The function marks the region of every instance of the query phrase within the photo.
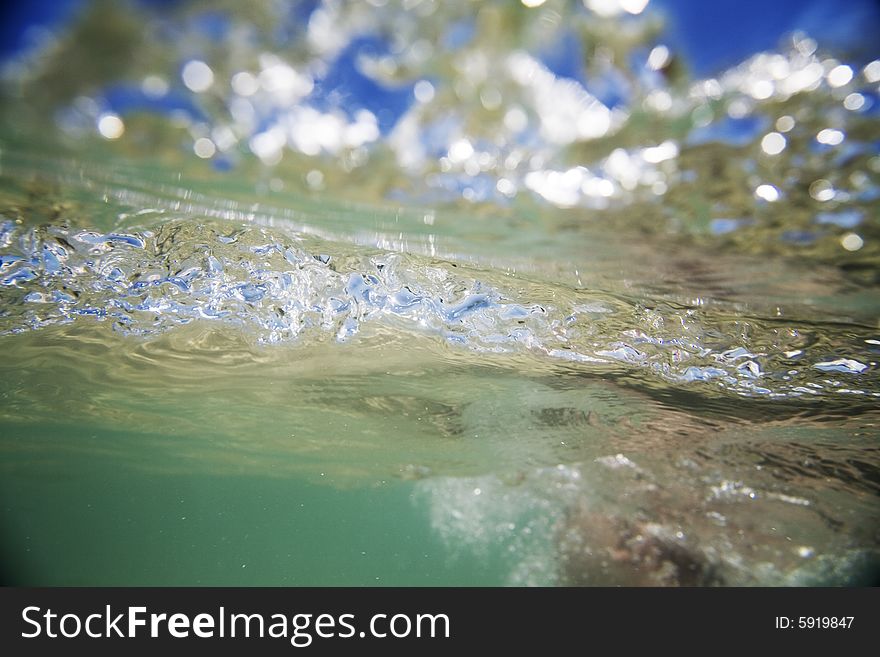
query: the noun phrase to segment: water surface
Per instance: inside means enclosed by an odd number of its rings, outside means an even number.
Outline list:
[[[366,3],[207,8],[197,1],[162,10],[97,2],[4,66],[0,138],[0,521],[4,579],[19,584],[392,585],[832,585],[873,583],[878,571],[878,411],[878,87],[880,62],[860,48],[799,32],[714,74],[689,64],[655,8],[628,3],[484,3],[475,13],[468,3]]]

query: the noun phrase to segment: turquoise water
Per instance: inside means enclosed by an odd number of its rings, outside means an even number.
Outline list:
[[[503,585],[505,572],[492,560],[452,559],[424,521],[426,508],[410,500],[411,486],[394,479],[365,488],[338,488],[283,475],[173,471],[144,473],[121,469],[117,456],[101,454],[108,443],[125,445],[126,457],[151,462],[162,461],[148,448],[163,438],[125,431],[82,433],[82,426],[55,426],[38,435],[32,427],[5,426],[3,431],[20,438],[24,436],[54,457],[7,457],[4,467],[3,499],[27,500],[3,509],[4,544],[16,546],[3,554],[6,573],[10,580],[38,585],[216,585],[313,586]],[[76,441],[76,450],[66,448]]]
[[[262,3],[211,12],[195,2],[162,12],[98,3],[4,68],[0,139],[0,522],[4,579],[16,584],[349,585],[831,585],[872,583],[878,571],[878,312],[878,61],[862,61],[801,33],[710,78],[697,78],[670,48],[659,13],[549,1],[536,9],[497,3],[411,7],[321,4],[306,22]],[[569,71],[547,49],[560,39],[571,46]],[[289,27],[282,39],[266,25]]]

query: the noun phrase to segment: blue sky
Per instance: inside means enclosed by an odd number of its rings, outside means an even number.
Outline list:
[[[867,61],[880,56],[880,4],[875,0],[652,0],[651,7],[664,11],[669,19],[669,42],[683,53],[694,73],[700,76],[711,75],[740,61],[757,51],[775,48],[781,36],[798,28],[819,39],[823,45],[851,51],[856,60]],[[31,0],[21,3],[4,3],[0,13],[0,58],[14,53],[24,45],[26,28],[33,25],[60,26],[87,0]],[[163,6],[181,0],[138,0],[143,4]]]

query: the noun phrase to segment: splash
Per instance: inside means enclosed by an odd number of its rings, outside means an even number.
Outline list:
[[[1,309],[3,332],[12,333],[75,321],[105,321],[124,334],[151,336],[194,321],[214,321],[240,328],[259,342],[273,343],[331,339],[342,343],[381,326],[481,353],[528,353],[598,371],[612,366],[643,369],[667,381],[726,389],[739,394],[781,397],[849,395],[879,396],[871,358],[870,329],[837,342],[811,342],[809,325],[800,323],[733,320],[751,334],[746,345],[731,336],[730,323],[723,307],[688,307],[554,288],[521,279],[514,286],[475,268],[388,251],[361,252],[298,234],[244,225],[165,219],[154,230],[103,233],[54,225],[25,228],[7,220],[0,227],[0,283],[6,291]],[[826,361],[824,356],[845,351],[846,357]],[[844,375],[838,378],[819,378],[816,373]]]
[[[877,561],[876,398],[880,393],[877,313],[880,59],[831,48],[817,36],[798,32],[721,70],[695,75],[653,5],[643,0],[493,2],[239,3],[231,10],[206,10],[201,3],[179,3],[167,11],[99,2],[2,68],[0,140],[0,339],[5,347],[2,415],[29,440],[14,445],[23,455],[76,449],[138,472],[296,477],[344,487],[403,479],[450,559],[500,565],[507,584],[806,585],[866,582]],[[35,428],[58,416],[111,432],[122,425],[145,446],[139,453],[123,440],[40,438]]]

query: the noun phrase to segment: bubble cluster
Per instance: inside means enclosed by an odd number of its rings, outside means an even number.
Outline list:
[[[880,396],[868,341],[810,346],[800,335],[811,330],[808,324],[781,327],[756,321],[740,324],[752,334],[747,349],[719,312],[697,306],[680,308],[661,303],[652,308],[608,295],[564,292],[522,282],[516,291],[489,274],[415,255],[390,252],[353,253],[341,245],[305,237],[246,225],[235,227],[191,219],[163,222],[153,230],[104,233],[60,226],[22,227],[8,220],[0,226],[0,285],[3,291],[0,326],[6,334],[75,321],[106,321],[123,333],[151,336],[194,321],[217,321],[240,328],[260,342],[273,343],[334,339],[343,343],[383,325],[417,336],[434,336],[456,348],[488,353],[525,353],[590,369],[646,370],[652,376],[683,385],[698,384],[751,396],[789,397],[852,394]],[[818,378],[815,372],[844,374],[855,380]],[[820,357],[846,350],[848,355],[831,361]]]

